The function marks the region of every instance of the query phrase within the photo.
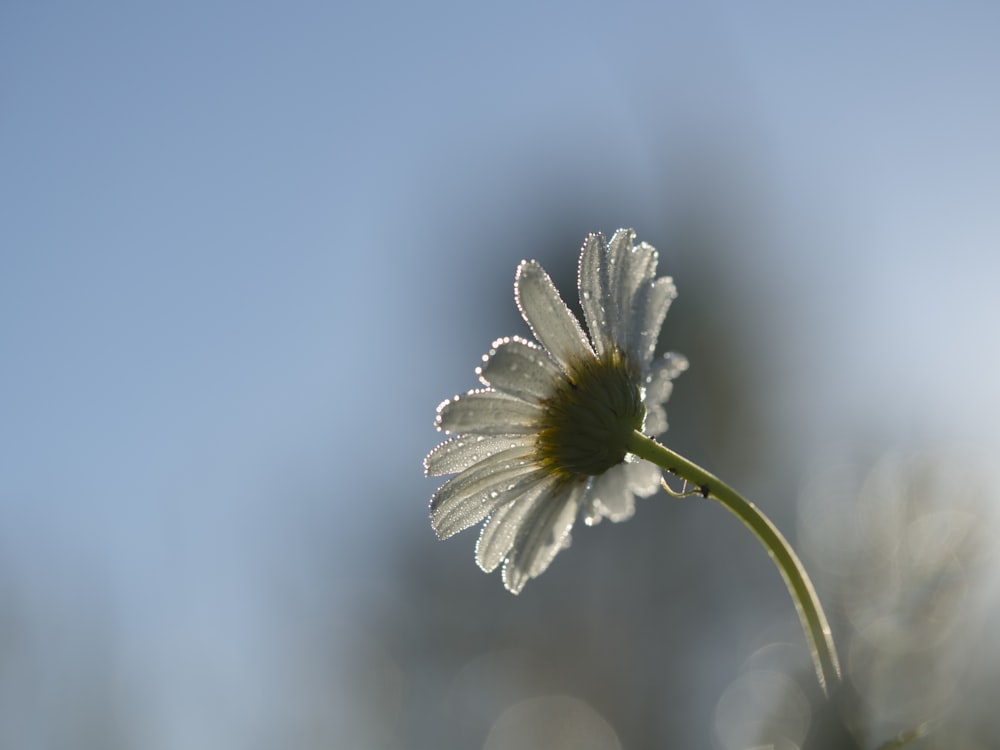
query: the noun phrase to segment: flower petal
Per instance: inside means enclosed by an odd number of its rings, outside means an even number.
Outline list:
[[[627,276],[626,270],[628,263],[632,241],[635,233],[630,230],[620,229],[614,233],[609,243],[606,260],[605,303],[612,340],[620,347],[624,346],[630,321],[629,313],[632,294],[623,278]]]
[[[640,459],[622,464],[629,489],[636,496],[642,498],[649,497],[659,490],[662,473],[661,469],[650,462]]]
[[[657,261],[657,251],[646,242],[635,246],[631,244],[635,234],[629,230],[628,235],[629,244],[627,250],[623,255],[619,264],[616,286],[617,291],[612,292],[617,296],[620,319],[619,345],[622,350],[635,353],[641,342],[641,333],[636,324],[636,303],[639,291],[644,284],[650,283],[654,280]]]
[[[530,454],[522,449],[508,449],[464,471],[446,482],[431,498],[431,516],[432,526],[440,538],[444,539],[484,519],[498,507],[514,499],[535,482],[545,477],[538,467],[527,459]]]
[[[530,515],[523,523],[520,532],[502,569],[502,578],[507,589],[516,594],[520,592],[529,578],[536,577],[545,571],[559,550],[565,546],[578,511],[581,497],[586,485],[581,482],[564,488],[557,493],[536,504]]]
[[[530,436],[475,436],[465,435],[450,439],[435,447],[424,460],[425,475],[436,476],[461,472],[473,465],[506,449],[517,447],[528,447],[534,444],[535,439]]]
[[[547,495],[552,489],[555,483],[554,479],[550,478],[522,493],[518,498],[494,511],[483,526],[476,544],[476,562],[485,572],[492,572],[504,559],[514,544],[524,522],[539,502],[545,502],[549,499]]]
[[[584,520],[587,525],[593,525],[597,523],[603,518],[608,518],[614,522],[618,522],[626,520],[634,515],[635,509],[633,496],[630,490],[624,463],[607,470],[604,474],[594,478],[587,497],[589,507]]]
[[[514,477],[497,475],[493,484],[487,485],[476,494],[459,499],[451,498],[447,504],[442,505],[439,513],[432,513],[432,527],[439,538],[443,540],[480,522],[488,517],[499,507],[517,502],[517,498],[546,479],[539,471]]]
[[[562,367],[564,371],[569,371],[573,363],[583,358],[595,356],[588,340],[575,317],[560,297],[550,278],[536,261],[522,261],[517,270],[515,281],[515,299],[523,317],[537,339]]]
[[[632,351],[639,359],[639,365],[645,369],[652,360],[663,322],[672,300],[677,296],[676,288],[671,277],[660,277],[654,281],[640,286],[633,305],[633,318],[632,327],[634,331]]]
[[[652,368],[646,380],[646,404],[663,404],[668,398],[672,391],[672,381],[688,368],[688,360],[682,355],[673,352],[669,352],[664,354]]]
[[[533,434],[543,413],[540,406],[508,394],[490,390],[476,390],[443,402],[438,408],[436,425],[439,430],[456,434],[509,435]]]
[[[612,341],[608,327],[607,312],[605,305],[606,270],[604,261],[607,253],[607,246],[604,236],[599,233],[592,233],[586,238],[581,253],[578,270],[578,289],[580,301],[589,334],[598,355],[602,355],[611,347]]]
[[[664,432],[668,429],[668,424],[666,416],[666,412],[662,405],[647,400],[646,404],[647,410],[642,430],[648,435],[657,436]]]
[[[538,401],[551,396],[556,380],[564,377],[561,370],[544,349],[530,342],[516,337],[500,339],[494,342],[490,353],[484,357],[484,365],[475,370],[483,383],[496,389],[529,401]]]

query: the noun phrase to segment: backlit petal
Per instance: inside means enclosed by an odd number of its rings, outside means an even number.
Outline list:
[[[643,432],[649,435],[656,436],[666,431],[668,426],[665,409],[661,405],[647,401],[647,410],[646,417],[643,428]]]
[[[504,434],[532,434],[536,429],[543,412],[540,406],[509,394],[488,390],[482,390],[455,397],[438,406],[436,425],[442,431],[459,434],[499,435]]]
[[[485,572],[492,572],[504,559],[514,544],[524,522],[538,504],[549,500],[548,494],[555,484],[555,480],[549,477],[546,481],[540,482],[515,500],[502,507],[497,508],[488,518],[481,531],[476,547],[476,562]]]
[[[667,400],[672,391],[672,381],[688,368],[688,362],[685,356],[672,352],[668,352],[661,357],[652,367],[646,383],[646,396],[647,404],[661,404]]]
[[[489,354],[484,357],[484,364],[476,370],[482,382],[494,388],[530,401],[538,401],[551,395],[557,380],[564,377],[562,371],[545,350],[518,337],[501,339],[495,342]]]
[[[535,465],[527,461],[523,451],[519,457],[514,450],[504,452],[459,474],[446,482],[431,499],[431,515],[432,525],[440,538],[446,538],[482,520],[498,507],[514,499],[537,479],[544,479],[544,473]]]
[[[471,436],[467,435],[453,438],[442,443],[435,447],[424,460],[425,473],[428,477],[460,472],[479,462],[496,454],[503,450],[520,446],[527,448],[533,445],[535,441],[534,436]]]
[[[578,288],[580,301],[588,331],[597,353],[602,356],[610,347],[612,342],[610,336],[605,305],[606,273],[604,260],[607,253],[607,247],[603,234],[593,233],[587,237],[580,255],[578,274]]]
[[[580,501],[585,485],[581,483],[562,488],[559,493],[536,505],[531,514],[524,522],[512,549],[502,569],[502,575],[505,586],[513,593],[519,593],[527,581],[545,571],[555,556],[565,545],[579,509]]]
[[[625,475],[629,491],[642,498],[648,497],[655,493],[660,487],[660,480],[662,476],[662,472],[659,467],[647,461],[639,459],[621,465]]]
[[[605,306],[607,310],[609,330],[614,342],[621,348],[625,343],[630,320],[628,315],[631,298],[627,284],[623,281],[626,277],[633,234],[631,230],[619,229],[612,237],[608,245],[606,269]]]
[[[626,520],[634,515],[635,508],[632,494],[629,490],[627,477],[624,471],[625,465],[621,464],[610,469],[600,476],[594,479],[588,494],[588,499],[591,505],[590,515],[584,520],[591,526],[602,518],[608,518],[615,522]]]
[[[633,318],[634,342],[631,350],[644,369],[652,360],[663,322],[670,305],[677,293],[671,277],[661,277],[652,282],[642,284],[637,292],[633,307]]]
[[[515,282],[515,298],[519,309],[537,339],[567,372],[573,363],[595,355],[579,323],[559,295],[550,278],[536,261],[522,261],[517,270]]]
[[[623,351],[634,352],[641,344],[641,334],[635,323],[640,289],[653,281],[657,262],[657,253],[651,245],[643,242],[636,246],[630,245],[635,233],[630,233],[628,252],[624,254],[619,270],[619,274],[617,282],[621,327],[619,331],[619,346]]]

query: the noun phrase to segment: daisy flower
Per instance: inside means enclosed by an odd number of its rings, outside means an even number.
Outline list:
[[[428,476],[453,474],[432,497],[430,507],[432,526],[442,540],[483,521],[476,549],[476,562],[487,573],[502,565],[503,584],[513,593],[519,593],[528,580],[544,572],[560,549],[568,546],[574,521],[581,513],[589,526],[606,517],[617,523],[633,516],[636,496],[645,498],[659,489],[660,468],[629,454],[626,445],[635,430],[656,436],[668,428],[663,405],[671,392],[672,380],[688,366],[685,358],[672,352],[654,361],[654,351],[665,315],[677,293],[671,277],[656,277],[657,251],[647,243],[634,244],[634,231],[618,230],[608,243],[600,233],[587,236],[579,261],[579,291],[587,332],[568,308],[545,271],[536,261],[521,261],[515,275],[515,300],[536,341],[515,337],[497,339],[476,372],[485,387],[443,402],[437,409],[436,428],[455,436],[433,449],[423,462]]]

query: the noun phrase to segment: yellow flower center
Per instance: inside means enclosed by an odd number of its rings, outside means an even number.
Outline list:
[[[626,441],[633,431],[642,428],[646,413],[637,370],[622,352],[613,350],[598,358],[587,358],[572,368],[566,379],[561,380],[552,396],[543,401],[545,413],[539,433],[537,445],[541,460],[548,468],[567,480],[601,474],[623,461],[626,455]]]

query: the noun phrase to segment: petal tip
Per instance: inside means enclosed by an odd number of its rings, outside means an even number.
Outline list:
[[[507,591],[514,595],[520,594],[527,580],[527,576],[520,572],[515,578],[515,571],[510,559],[505,559],[501,571],[501,576],[503,584]]]

